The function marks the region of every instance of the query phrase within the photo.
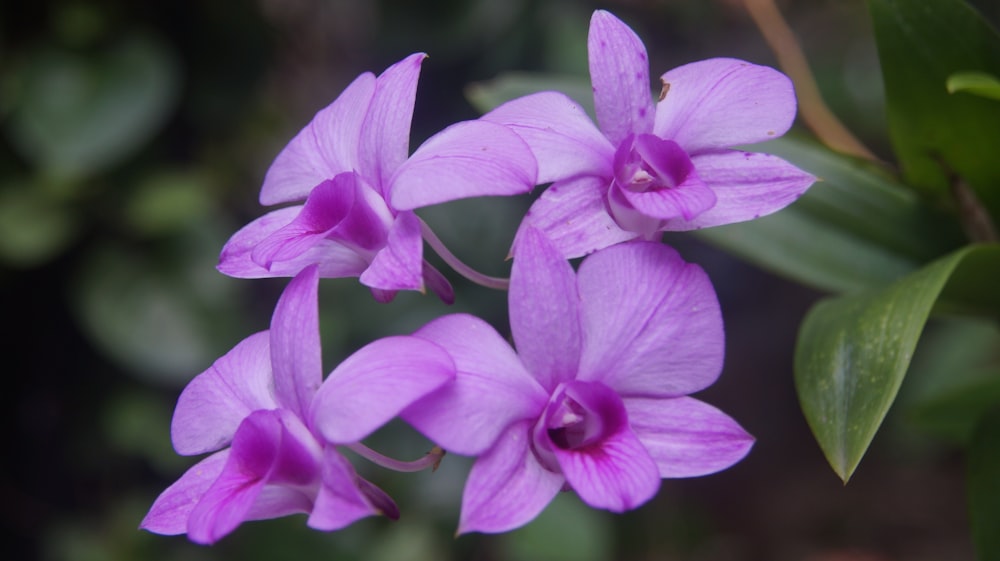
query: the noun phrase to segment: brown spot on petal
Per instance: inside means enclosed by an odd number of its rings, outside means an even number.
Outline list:
[[[658,101],[663,101],[669,91],[670,87],[670,83],[665,81],[661,79],[662,84],[662,88],[659,96]]]
[[[774,136],[776,134],[775,131],[771,130],[770,130],[765,133],[769,136]]]

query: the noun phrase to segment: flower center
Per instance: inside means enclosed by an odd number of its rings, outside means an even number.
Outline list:
[[[683,148],[673,141],[664,139],[651,134],[641,134],[628,136],[617,149],[614,160],[614,177],[606,194],[607,209],[615,221],[622,229],[636,233],[650,240],[657,240],[657,233],[663,231],[668,222],[676,219],[689,221],[716,205],[717,199],[713,190],[700,179],[691,159]]]
[[[600,419],[588,411],[579,403],[564,393],[560,399],[552,404],[546,425],[549,438],[557,447],[566,450],[580,448],[599,438],[601,425]]]
[[[673,141],[663,139],[651,134],[631,135],[623,141],[616,152],[614,163],[616,183],[622,188],[632,192],[640,193],[652,190],[675,188],[684,182],[693,169],[690,159],[685,151]]]
[[[627,425],[627,418],[620,397],[611,389],[599,382],[570,381],[559,385],[553,393],[544,411],[535,426],[533,432],[532,450],[542,466],[551,471],[560,472],[558,454],[582,452],[591,447],[598,446],[610,435],[620,430]]]

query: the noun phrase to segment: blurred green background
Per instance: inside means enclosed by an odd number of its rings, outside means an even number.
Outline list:
[[[247,524],[212,549],[135,530],[154,497],[195,461],[174,455],[169,443],[169,417],[182,386],[242,338],[265,328],[285,279],[251,281],[226,278],[213,269],[221,246],[236,229],[265,211],[255,202],[263,174],[282,146],[361,71],[379,71],[414,51],[427,51],[414,116],[411,147],[456,120],[478,116],[464,96],[469,86],[514,70],[586,77],[586,34],[592,9],[607,8],[633,26],[649,48],[653,76],[692,60],[724,55],[774,65],[773,58],[738,0],[507,1],[297,0],[145,2],[82,1],[6,2],[0,8],[0,309],[3,315],[3,426],[9,444],[0,478],[3,558],[52,561],[353,559],[364,560],[785,560],[836,561],[971,559],[959,458],[949,446],[918,437],[907,422],[905,396],[848,488],[830,472],[798,409],[792,378],[792,350],[798,322],[818,294],[767,274],[681,234],[667,239],[709,272],[719,292],[727,327],[727,365],[720,382],[699,396],[735,416],[759,441],[747,459],[724,473],[694,480],[665,481],[657,499],[624,517],[587,509],[570,493],[560,497],[535,523],[505,536],[453,536],[468,460],[449,456],[437,472],[402,477],[358,464],[363,473],[394,495],[403,512],[401,521],[365,520],[340,533],[308,531],[301,517]],[[806,49],[829,104],[881,157],[889,158],[878,64],[863,1],[803,0],[781,3]],[[449,310],[432,296],[402,293],[392,305],[380,306],[352,279],[323,281],[321,302],[326,369],[375,337],[408,332],[448,311],[474,312],[506,330],[505,299],[452,276],[459,302]],[[504,256],[530,197],[457,202],[420,212],[457,254],[486,273],[506,274]],[[374,447],[399,458],[417,457],[430,445],[401,425],[391,425],[371,439]],[[996,22],[1000,8],[985,0],[978,6]]]

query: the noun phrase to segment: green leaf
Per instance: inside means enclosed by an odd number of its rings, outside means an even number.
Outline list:
[[[961,444],[968,443],[976,424],[987,410],[1000,404],[1000,367],[963,370],[955,369],[947,373],[960,375],[961,379],[943,390],[940,394],[929,396],[909,411],[909,416],[916,425],[930,433]]]
[[[795,356],[795,379],[800,402],[809,425],[834,471],[846,482],[857,467],[895,398],[909,365],[918,340],[929,315],[948,284],[950,291],[961,292],[977,287],[968,280],[974,276],[993,280],[991,292],[995,291],[996,279],[1000,279],[1000,244],[967,247],[946,256],[884,288],[823,300],[810,311],[801,326]],[[984,295],[984,301],[992,306],[993,295]],[[991,307],[990,313],[1000,316],[1000,308]],[[974,269],[957,274],[960,269]]]
[[[995,76],[981,72],[960,72],[950,76],[947,81],[946,86],[949,93],[966,92],[983,97],[1000,100],[1000,81]]]
[[[751,221],[698,231],[698,236],[763,268],[821,290],[844,292],[885,285],[915,270],[925,263],[962,245],[965,237],[953,218],[931,209],[914,193],[897,182],[883,169],[873,164],[836,153],[813,141],[789,136],[749,148],[780,156],[820,178],[798,201],[777,213]]]
[[[973,429],[987,410],[1000,402],[1000,357],[996,354],[1000,346],[1000,330],[995,322],[962,318],[951,318],[947,321],[938,322],[923,337],[907,377],[907,386],[899,398],[905,408],[907,419],[918,428],[936,436],[964,445],[971,440]]]
[[[979,560],[992,560],[1000,559],[1000,532],[996,532],[1000,525],[1000,447],[1000,410],[994,410],[981,421],[976,430],[968,452],[967,467],[967,492],[973,537]]]
[[[543,91],[554,90],[565,94],[578,103],[593,117],[594,113],[592,89],[588,79],[584,77],[516,72],[502,74],[489,81],[470,84],[466,90],[466,97],[475,108],[484,113],[512,99]]]
[[[106,53],[88,58],[73,52],[50,50],[41,51],[28,58],[13,79],[20,86],[15,90],[8,132],[10,139],[17,150],[49,176],[63,180],[84,178],[121,162],[149,141],[165,121],[177,97],[179,78],[174,58],[167,48],[148,37],[136,37],[118,42]]]
[[[994,217],[1000,216],[1000,161],[996,157],[1000,139],[1000,114],[994,101],[982,97],[966,95],[950,95],[944,84],[957,72],[979,72],[1000,76],[1000,36],[974,9],[961,0],[870,0],[870,7],[885,85],[890,136],[907,183],[936,199],[944,201],[950,198],[949,189],[955,175],[965,181]]]

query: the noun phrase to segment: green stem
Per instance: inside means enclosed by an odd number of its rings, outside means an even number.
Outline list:
[[[836,151],[876,162],[880,160],[852,134],[831,111],[824,101],[800,44],[775,4],[774,0],[744,0],[745,5],[755,23],[776,56],[780,67],[794,83],[799,112],[804,122],[825,145]]]
[[[421,232],[424,239],[433,250],[456,272],[467,279],[482,286],[499,290],[508,290],[510,282],[508,278],[493,277],[481,273],[467,265],[455,256],[443,243],[425,222],[421,218]]]
[[[382,467],[399,472],[412,472],[421,471],[428,468],[436,470],[445,454],[444,450],[436,446],[427,454],[417,460],[407,462],[394,459],[375,451],[361,443],[346,444],[346,447],[364,458]]]

